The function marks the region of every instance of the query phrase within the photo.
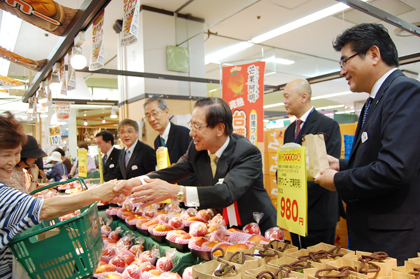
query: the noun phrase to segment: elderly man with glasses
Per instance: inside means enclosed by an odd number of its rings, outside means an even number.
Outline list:
[[[263,184],[262,160],[261,151],[244,137],[233,133],[232,114],[226,102],[219,98],[205,98],[196,102],[190,124],[191,130],[190,135],[195,143],[190,145],[186,154],[182,156],[178,162],[165,169],[149,173],[145,176],[124,181],[116,186],[116,190],[124,187],[133,188],[133,196],[144,202],[143,207],[169,198],[184,202],[188,206],[194,206],[202,208],[215,208],[217,212],[228,213],[230,222],[232,216],[230,212],[237,210],[238,215],[236,220],[240,222],[239,228],[254,221],[254,212],[265,214],[259,222],[262,234],[268,229],[276,226],[277,218],[277,213]],[[195,187],[190,185],[185,186],[172,184],[177,182],[194,173],[202,186]]]

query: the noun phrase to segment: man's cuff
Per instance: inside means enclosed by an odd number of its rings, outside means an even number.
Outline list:
[[[144,175],[137,177],[140,181],[142,186],[143,185],[147,183],[144,181],[145,178],[150,179],[147,175]]]
[[[185,187],[185,205],[189,207],[199,207],[200,205],[197,187]]]

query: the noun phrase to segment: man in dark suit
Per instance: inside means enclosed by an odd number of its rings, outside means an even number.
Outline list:
[[[224,208],[237,204],[241,224],[245,225],[254,221],[253,212],[261,212],[265,214],[259,223],[262,233],[268,229],[276,226],[277,213],[263,185],[262,157],[258,148],[247,139],[239,135],[233,134],[232,114],[230,109],[224,100],[217,98],[205,98],[196,102],[190,124],[191,130],[190,134],[195,144],[191,144],[186,154],[182,156],[178,162],[165,169],[149,173],[145,176],[122,182],[116,186],[116,190],[124,187],[131,188],[142,184],[141,180],[145,181],[144,185],[134,188],[132,196],[137,197],[142,201],[144,206],[169,198],[184,202],[188,206],[197,206],[201,208],[217,208],[219,212]],[[181,180],[194,173],[202,186],[195,187],[170,184]],[[219,159],[212,162],[211,157]]]
[[[321,176],[315,180],[322,186],[333,191],[337,191],[347,205],[347,223],[350,249],[368,251],[386,251],[390,256],[398,259],[398,265],[403,265],[408,258],[415,257],[420,250],[420,149],[418,145],[420,137],[420,127],[415,123],[420,117],[420,83],[416,80],[406,77],[398,68],[398,55],[397,50],[385,27],[379,24],[361,24],[347,30],[337,38],[334,44],[334,49],[341,52],[341,74],[348,82],[351,92],[366,92],[371,94],[361,112],[351,153],[348,160],[338,160],[330,157],[330,169],[321,172]]]
[[[110,180],[112,173],[115,169],[118,164],[118,161],[121,150],[114,147],[114,137],[108,130],[103,130],[96,134],[96,142],[98,146],[103,154],[102,160],[103,164],[103,177],[105,182]]]
[[[304,79],[297,79],[287,84],[284,89],[283,93],[286,112],[296,116],[297,120],[286,129],[283,143],[294,142],[302,145],[302,135],[322,133],[326,133],[325,141],[327,153],[334,157],[339,158],[341,151],[341,135],[338,123],[334,120],[318,112],[311,104],[311,96],[312,92],[309,82]],[[314,245],[322,242],[334,245],[336,225],[339,220],[340,206],[344,209],[341,201],[337,193],[326,190],[312,181],[308,181],[308,233],[307,237],[299,237],[297,234],[291,233],[292,240],[294,245],[303,248]]]
[[[118,125],[118,130],[121,140],[126,146],[120,153],[117,166],[109,179],[127,179],[143,175],[154,170],[156,165],[156,155],[154,150],[148,145],[138,140],[139,136],[139,126],[134,120],[128,119],[123,119]]]
[[[171,164],[176,163],[181,156],[185,154],[192,140],[192,139],[189,135],[190,130],[186,127],[180,126],[170,122],[169,109],[165,101],[156,97],[154,97],[147,100],[144,105],[146,119],[152,128],[159,133],[154,142],[154,147],[156,151],[160,147],[167,147],[170,161]],[[179,182],[179,184],[184,185],[198,186],[199,184],[194,174]]]

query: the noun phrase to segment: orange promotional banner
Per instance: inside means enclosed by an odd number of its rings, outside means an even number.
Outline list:
[[[265,62],[255,62],[247,64],[223,67],[222,70],[222,86],[223,98],[229,106],[233,115],[233,123],[234,133],[242,135],[246,137],[255,145],[259,142],[264,142],[263,125],[264,114],[263,107],[264,83]]]
[[[0,57],[8,60],[12,62],[20,65],[27,68],[38,71],[44,66],[47,60],[45,59],[37,61],[35,61],[31,59],[26,58],[8,50],[2,47],[0,47]]]

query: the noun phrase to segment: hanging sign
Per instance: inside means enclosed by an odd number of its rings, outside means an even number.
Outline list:
[[[79,149],[78,150],[78,165],[79,177],[87,177],[87,150],[83,148]]]
[[[70,112],[70,103],[56,103],[55,105],[56,107],[57,121],[62,122],[69,122]]]
[[[123,22],[122,31],[121,46],[128,46],[136,42],[137,40],[137,36],[133,35],[138,33],[138,31],[133,31],[136,29],[138,30],[138,26],[135,26],[136,22],[133,22],[133,18],[135,10],[136,10],[137,2],[136,0],[124,0],[124,9]]]
[[[95,20],[93,21],[92,38],[93,42],[92,47],[92,53],[90,58],[89,69],[91,71],[97,70],[102,68],[104,65],[104,31],[103,27],[104,23],[104,10],[103,12],[99,14]]]
[[[263,131],[263,121],[264,117],[263,104],[263,97],[265,62],[255,62],[247,64],[225,67],[222,68],[222,86],[223,98],[229,106],[233,115],[233,123],[234,133],[242,135],[248,138],[255,146],[259,142],[263,142],[264,138]]]
[[[37,71],[41,70],[47,61],[46,59],[36,61],[26,58],[8,50],[2,47],[0,47],[0,57],[9,60],[9,61],[17,64],[30,69],[33,70]]]
[[[277,225],[301,236],[307,236],[307,206],[308,208],[307,193],[306,166],[306,147],[295,144],[286,144],[278,149],[278,162],[277,181],[278,185],[277,218]]]
[[[50,127],[49,129],[50,145],[53,146],[58,146],[62,145],[62,141],[61,134],[60,126],[56,126],[54,127]]]

